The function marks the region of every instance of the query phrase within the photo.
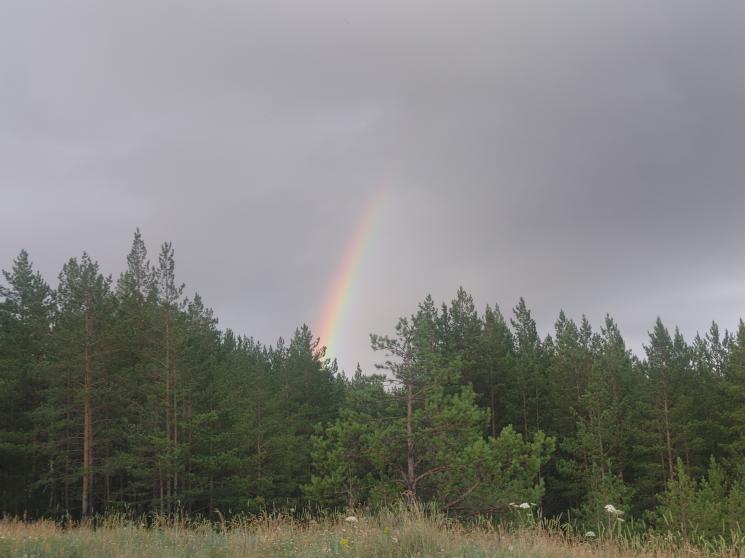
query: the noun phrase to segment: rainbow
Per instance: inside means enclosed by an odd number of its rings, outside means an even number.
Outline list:
[[[354,283],[357,276],[362,258],[373,234],[385,197],[385,188],[379,188],[368,202],[355,230],[346,247],[343,258],[335,274],[327,294],[321,315],[320,324],[320,344],[326,347],[326,356],[333,358],[335,348],[335,344]]]

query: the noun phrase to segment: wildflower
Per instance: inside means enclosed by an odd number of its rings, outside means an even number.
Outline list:
[[[517,506],[521,509],[528,509],[531,507],[529,503],[525,502],[524,502]]]
[[[616,516],[623,514],[623,511],[616,509],[612,504],[608,504],[604,506],[605,511],[609,514]]]
[[[354,516],[349,516],[345,518],[345,521],[349,523],[357,523],[358,521],[358,519]]]
[[[341,538],[340,541],[340,546],[345,547],[345,548],[349,546],[350,542],[349,539],[345,538]]]
[[[594,538],[596,537],[596,533],[592,531],[587,531],[584,535],[584,537],[589,538]]]

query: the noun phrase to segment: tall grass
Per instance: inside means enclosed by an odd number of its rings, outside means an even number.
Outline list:
[[[10,519],[0,520],[0,557],[46,558],[51,557],[121,557],[281,557],[288,556],[307,557],[332,556],[357,557],[460,557],[464,558],[511,557],[562,558],[568,556],[589,557],[676,556],[740,556],[738,545],[722,541],[704,542],[696,546],[683,542],[674,535],[635,534],[609,530],[589,540],[556,521],[548,521],[533,517],[512,526],[496,525],[484,519],[464,524],[430,509],[400,507],[370,515],[359,514],[356,522],[346,521],[344,516],[306,514],[297,518],[279,513],[212,522],[157,517],[134,520],[121,516],[101,518],[93,524],[60,524],[49,521],[26,522]]]

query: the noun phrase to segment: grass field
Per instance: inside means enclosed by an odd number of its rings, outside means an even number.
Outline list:
[[[484,524],[467,527],[438,515],[401,511],[358,517],[356,523],[343,517],[299,520],[278,516],[244,519],[222,524],[192,523],[181,521],[156,521],[150,526],[118,518],[107,519],[96,527],[74,525],[62,526],[46,521],[29,523],[13,520],[0,520],[0,557],[44,558],[49,557],[233,557],[338,556],[361,557],[556,557],[709,556],[740,556],[737,548],[723,544],[696,548],[675,543],[671,537],[600,537],[596,540],[581,540],[549,525],[523,527],[507,530]]]

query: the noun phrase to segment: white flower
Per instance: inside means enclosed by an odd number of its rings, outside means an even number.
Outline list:
[[[608,504],[604,506],[605,511],[609,514],[614,515],[619,515],[623,514],[623,511],[616,509],[612,504]]]
[[[589,538],[594,538],[596,537],[596,533],[592,531],[587,531],[584,535],[584,537]]]
[[[531,507],[529,503],[525,502],[524,502],[517,506],[521,509],[528,509]]]
[[[358,519],[354,516],[349,516],[345,518],[345,521],[349,523],[357,523],[358,521]]]

